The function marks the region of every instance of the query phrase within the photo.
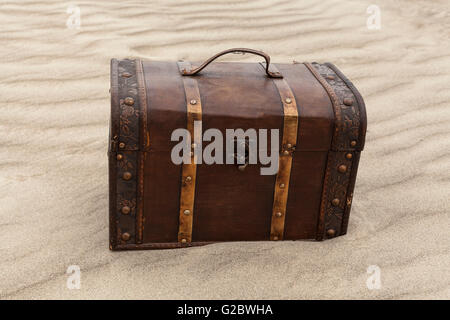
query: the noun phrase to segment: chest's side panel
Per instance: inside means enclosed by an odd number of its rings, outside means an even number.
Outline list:
[[[366,115],[364,102],[360,94],[353,85],[334,65],[328,63],[322,64],[305,64],[327,92],[332,102],[335,115],[335,126],[331,149],[328,156],[323,186],[321,205],[317,233],[317,240],[335,237],[346,233],[356,177],[360,153],[364,145],[366,129]]]

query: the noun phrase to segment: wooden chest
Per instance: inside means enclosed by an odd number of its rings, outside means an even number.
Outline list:
[[[323,240],[346,234],[360,153],[364,145],[366,126],[366,114],[363,100],[354,86],[334,65],[313,63],[273,64],[265,53],[249,49],[238,48],[223,51],[202,64],[192,64],[186,61],[164,62],[112,59],[111,64],[111,116],[109,146],[110,230],[110,246],[111,250],[132,249],[178,248],[224,241],[267,241],[309,239]],[[264,58],[264,63],[209,62],[226,53],[242,53],[255,54]]]

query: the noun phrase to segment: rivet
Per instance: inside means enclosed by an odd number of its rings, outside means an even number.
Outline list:
[[[284,151],[283,152],[284,155],[289,155],[289,151],[286,150]]]
[[[285,101],[288,105],[289,104],[293,101],[289,98],[286,98]]]
[[[122,77],[128,78],[132,76],[133,75],[127,72],[123,72],[125,73],[122,73]]]
[[[285,188],[285,184],[281,183],[280,186],[280,188]]]
[[[275,236],[274,235],[273,240],[277,241],[279,239],[277,238],[279,237]]]
[[[123,233],[121,237],[123,239],[121,240],[128,241],[130,238],[130,234],[128,233]]]
[[[197,101],[195,99],[191,99],[193,100],[190,100],[190,104],[193,105],[197,104]]]
[[[125,149],[125,143],[124,142],[120,142],[119,144],[119,148],[123,149],[124,147]]]
[[[190,213],[190,210],[186,210],[188,209],[184,210],[183,214],[184,212],[184,216],[185,214],[186,216],[190,215],[191,211]]]
[[[337,198],[336,198],[331,201],[331,202],[333,206],[338,206],[340,202],[341,201]]]
[[[123,179],[126,180],[130,180],[132,176],[132,175],[131,173],[127,171],[128,172],[124,172],[123,175]]]
[[[291,148],[292,146],[293,145],[289,143],[285,146],[287,146],[287,148]]]
[[[343,101],[344,104],[348,106],[351,106],[353,104],[353,100],[350,98],[344,98]]]
[[[124,99],[124,103],[127,105],[132,106],[134,103],[134,99],[131,97],[127,97]]]
[[[345,173],[347,170],[347,166],[345,165],[341,165],[338,167],[338,171],[342,173]]]
[[[192,179],[192,177],[191,176],[187,176],[185,179],[186,182],[190,182]]]
[[[245,171],[245,170],[247,166],[247,164],[243,164],[245,165],[238,165],[238,170],[241,171]]]
[[[190,153],[191,158],[194,154],[193,152],[190,152]]]
[[[282,215],[282,213],[281,212],[277,212],[276,215],[277,217],[281,217]]]
[[[130,213],[131,210],[129,206],[123,206],[121,210],[122,213],[126,215]]]
[[[355,147],[357,143],[354,139],[353,141],[351,141],[350,145],[353,147]]]
[[[347,159],[352,159],[352,154],[351,153],[347,153],[346,156]]]
[[[336,78],[332,75],[328,75],[325,77],[329,80],[333,80]]]
[[[334,237],[336,233],[334,229],[328,229],[327,232],[327,236],[330,237]]]
[[[121,154],[117,154],[116,159],[120,161],[121,160],[123,159],[123,155]]]
[[[191,146],[194,150],[195,149],[197,145],[196,143],[192,143]]]
[[[186,243],[187,241],[187,240],[183,238],[184,239],[181,239],[182,244],[183,243]]]

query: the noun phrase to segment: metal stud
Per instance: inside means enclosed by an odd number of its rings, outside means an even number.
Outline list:
[[[182,243],[186,243],[188,241],[184,238],[182,239],[181,240]]]
[[[337,198],[336,198],[331,201],[331,202],[333,206],[338,206],[340,202],[341,201]]]
[[[191,158],[194,154],[193,152],[190,152],[190,153]]]
[[[123,233],[121,237],[123,239],[121,240],[127,241],[129,240],[131,236],[129,235],[131,234],[124,232],[126,233]]]
[[[120,142],[119,144],[119,148],[121,149],[125,148],[125,143],[124,142]]]
[[[351,158],[352,160],[352,154],[351,153],[347,153],[346,156],[346,158],[350,160]]]
[[[194,99],[190,100],[190,102],[191,105],[196,105],[197,103],[198,102]]]
[[[352,140],[350,144],[353,148],[354,147],[358,144],[357,143],[354,139],[353,142]]]
[[[291,147],[292,149],[292,144],[289,143],[285,146],[290,149]]]
[[[285,184],[283,183],[281,183],[279,187],[283,189],[284,187],[285,189]]]
[[[343,101],[344,104],[348,106],[351,106],[353,104],[353,100],[350,98],[344,98]]]
[[[282,215],[282,213],[281,212],[277,212],[276,215],[276,217],[281,217]]]
[[[133,75],[131,73],[125,72],[124,73],[123,72],[121,76],[127,78],[131,77]]]
[[[288,105],[289,104],[293,102],[292,101],[290,98],[286,98],[285,101]]]
[[[328,229],[327,232],[327,236],[330,237],[334,237],[336,233],[334,229]]]
[[[123,179],[126,180],[130,180],[132,176],[132,175],[131,173],[127,171],[128,172],[124,172],[123,175]]]
[[[185,179],[186,182],[188,182],[192,181],[192,177],[191,176],[187,176]]]
[[[285,155],[289,155],[289,151],[288,150],[284,150],[286,151],[283,151],[284,156]]]
[[[245,165],[238,165],[238,170],[242,172],[243,170],[244,172],[247,166],[247,164],[243,164]]]
[[[190,213],[190,210],[186,209],[185,211],[184,209],[184,213],[183,211],[184,215],[188,216],[189,214],[190,216],[191,211]]]
[[[345,165],[341,165],[338,167],[338,171],[341,173],[345,173],[347,170],[347,166]]]
[[[123,155],[121,154],[117,154],[116,159],[119,161],[123,159]]]
[[[134,99],[131,97],[127,97],[124,99],[124,103],[127,105],[132,106],[134,103]]]
[[[130,213],[131,209],[129,206],[123,206],[121,210],[122,214],[125,214],[126,215]]]

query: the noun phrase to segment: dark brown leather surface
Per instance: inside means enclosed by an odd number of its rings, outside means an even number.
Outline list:
[[[164,242],[177,241],[180,182],[181,167],[171,164],[170,151],[176,142],[170,142],[170,135],[175,128],[186,128],[186,102],[181,76],[175,63],[157,62],[144,62],[144,71],[147,89],[148,107],[147,119],[151,152],[147,154],[145,162],[144,207],[145,216],[144,229],[144,242]],[[199,164],[197,168],[197,185],[196,189],[192,241],[266,240],[270,229],[275,176],[261,176],[259,165],[249,165],[243,173],[233,165],[213,165]],[[297,149],[294,156],[287,208],[285,239],[314,238],[320,204],[320,196],[327,151],[330,147],[334,120],[331,103],[323,88],[303,65],[288,65],[276,64],[291,87],[296,99],[300,116]],[[203,132],[209,128],[216,128],[222,131],[232,128],[279,129],[281,138],[283,122],[283,110],[278,92],[271,79],[265,76],[259,64],[233,63],[214,63],[195,77],[198,83],[202,104]]]
[[[203,126],[204,131],[208,128],[216,128],[220,129],[231,128],[276,128],[281,129],[282,123],[282,107],[278,93],[271,79],[265,76],[259,64],[235,63],[214,63],[194,77],[198,82],[204,111]],[[175,143],[170,143],[170,135],[173,129],[186,127],[186,104],[182,78],[175,62],[143,62],[147,88],[148,106],[148,128],[151,138],[151,150],[170,150]],[[300,118],[297,150],[329,151],[333,131],[334,121],[333,109],[330,100],[322,87],[303,64],[276,64],[293,91],[298,105]]]

